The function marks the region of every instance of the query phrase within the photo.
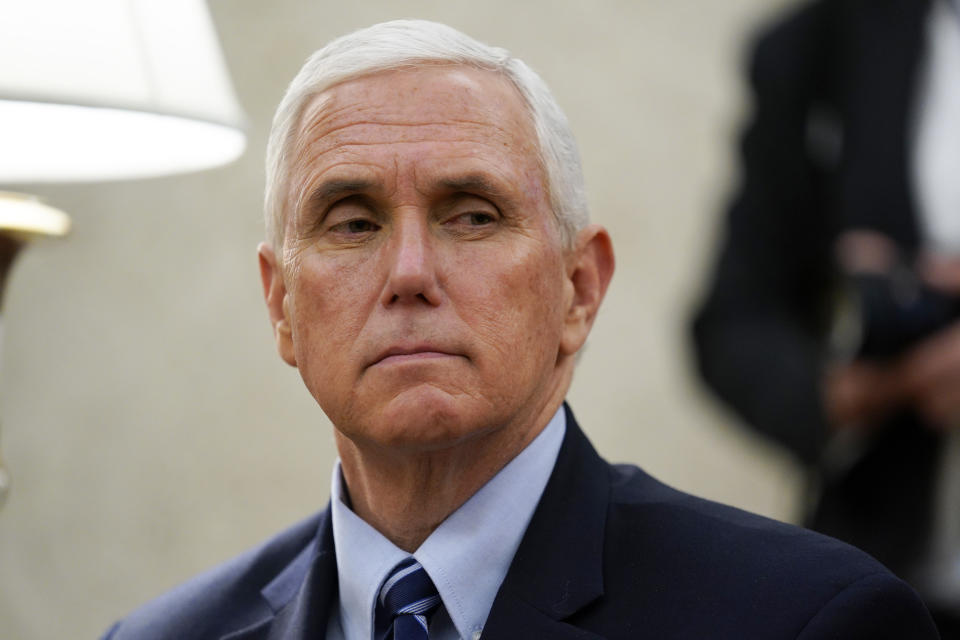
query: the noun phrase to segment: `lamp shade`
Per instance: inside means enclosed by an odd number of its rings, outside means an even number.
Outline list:
[[[0,4],[0,183],[91,181],[141,177],[202,169],[234,160],[245,148],[244,117],[234,95],[206,5],[200,0],[14,0]]]

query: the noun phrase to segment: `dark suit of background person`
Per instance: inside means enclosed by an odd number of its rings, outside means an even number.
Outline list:
[[[935,638],[936,633],[916,594],[871,559],[838,541],[687,495],[665,486],[634,466],[607,464],[592,448],[567,407],[567,432],[554,471],[494,604],[483,632],[483,640],[711,639],[795,639],[893,640]],[[240,557],[197,578],[128,616],[105,640],[249,640],[322,638],[338,586],[328,509]]]
[[[894,241],[908,257],[919,249],[921,238],[909,175],[910,129],[930,0],[827,0],[806,4],[761,34],[755,44],[749,70],[755,109],[742,141],[743,177],[728,212],[719,258],[708,294],[695,319],[694,334],[700,369],[709,385],[751,425],[787,448],[816,472],[810,490],[811,509],[807,523],[813,528],[858,545],[910,580],[922,560],[932,518],[931,507],[941,437],[907,409],[871,433],[864,452],[845,466],[831,469],[822,456],[829,439],[822,393],[828,334],[840,279],[833,252],[837,235],[848,229],[875,229]]]

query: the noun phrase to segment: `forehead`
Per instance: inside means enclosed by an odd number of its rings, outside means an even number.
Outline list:
[[[539,165],[538,147],[530,116],[523,99],[508,78],[494,72],[462,66],[429,65],[416,68],[378,72],[339,84],[315,96],[304,111],[297,132],[299,152],[293,161],[301,170],[316,171],[321,160],[331,161],[330,156],[338,156],[337,162],[361,154],[382,153],[417,157],[421,161],[428,160],[431,153],[450,158],[486,158],[495,164],[503,160]]]

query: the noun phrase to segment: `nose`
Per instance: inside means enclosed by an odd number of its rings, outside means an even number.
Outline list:
[[[393,305],[411,303],[427,304],[434,307],[440,303],[441,294],[438,278],[438,267],[429,225],[420,215],[397,216],[388,246],[387,257],[389,269],[382,300],[384,305]]]

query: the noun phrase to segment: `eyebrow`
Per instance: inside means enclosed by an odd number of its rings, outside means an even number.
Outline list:
[[[310,192],[304,203],[303,210],[308,211],[322,210],[329,203],[343,196],[364,193],[368,193],[376,188],[375,183],[369,180],[361,179],[331,179],[320,184]],[[478,195],[490,197],[501,201],[508,206],[515,202],[515,198],[506,192],[492,180],[483,174],[469,174],[463,176],[448,178],[440,180],[437,185],[451,192],[473,193]]]
[[[516,201],[515,196],[507,192],[499,185],[483,174],[470,174],[462,176],[440,180],[438,185],[452,192],[465,192],[488,197],[501,202],[509,207],[515,205]]]
[[[375,186],[371,181],[359,179],[334,179],[322,183],[314,189],[306,200],[304,210],[312,210],[323,207],[328,203],[344,195],[368,192]]]
[[[480,174],[472,174],[461,177],[444,179],[439,182],[440,186],[451,191],[482,192],[494,196],[503,196],[502,190],[495,184],[485,176]]]

